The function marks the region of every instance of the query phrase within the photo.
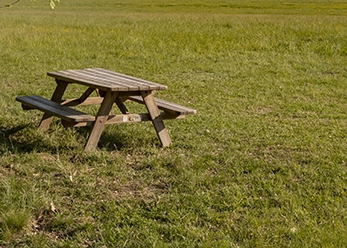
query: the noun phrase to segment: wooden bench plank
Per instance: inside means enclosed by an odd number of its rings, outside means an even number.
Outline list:
[[[185,115],[190,114],[196,114],[196,110],[180,105],[170,102],[158,98],[154,98],[157,105],[159,109],[160,109],[171,114]],[[144,104],[143,98],[140,96],[129,96],[128,99],[136,102]]]
[[[73,122],[86,122],[95,121],[95,117],[74,109],[72,109],[66,106],[61,105],[58,103],[41,97],[34,95],[30,95],[32,96],[20,96],[15,99],[20,102],[21,102],[23,106],[27,106],[33,109],[37,109],[50,114],[58,117],[66,121]]]

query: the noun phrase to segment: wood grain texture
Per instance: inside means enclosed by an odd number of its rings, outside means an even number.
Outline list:
[[[57,86],[51,98],[51,101],[58,102],[60,102],[63,96],[68,85],[68,83],[64,81],[56,79]],[[52,115],[48,113],[44,113],[44,114],[39,125],[39,128],[43,130],[48,130],[49,127],[52,121],[53,117]]]
[[[16,98],[16,100],[27,106],[31,107],[33,109],[37,109],[49,114],[49,115],[56,116],[64,120],[74,122],[81,122],[94,121],[95,117],[91,115],[89,115],[77,110],[69,108],[69,107],[61,105],[60,104],[50,100],[38,96],[32,95],[30,96],[20,96]]]
[[[148,91],[149,92],[143,91],[142,94],[144,102],[151,118],[152,122],[162,146],[165,147],[170,146],[172,142],[171,141],[169,134],[166,128],[160,115],[160,112],[157,106],[153,96],[153,93]]]
[[[92,129],[88,138],[87,142],[85,146],[85,151],[91,151],[95,149],[97,145],[101,135],[104,129],[104,127],[108,119],[109,114],[117,96],[117,92],[114,92],[108,91],[105,96],[97,115]]]
[[[155,101],[159,109],[160,109],[166,112],[173,114],[185,115],[192,114],[196,114],[197,111],[194,109],[190,108],[180,105],[170,102],[158,98],[154,98]],[[136,102],[144,104],[143,98],[139,96],[129,96],[128,99]]]
[[[61,80],[71,83],[76,83],[85,85],[91,87],[97,88],[101,90],[108,91],[126,91],[124,92],[132,91],[155,90],[167,90],[167,86],[141,79],[122,74],[99,68],[95,68],[91,69],[73,70],[68,70],[52,72],[47,73],[47,75],[55,78]]]

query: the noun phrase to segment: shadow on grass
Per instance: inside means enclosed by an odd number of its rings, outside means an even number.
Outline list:
[[[0,155],[9,152],[15,154],[20,154],[29,153],[34,151],[41,152],[47,152],[52,154],[56,154],[59,150],[66,149],[72,150],[74,148],[62,145],[57,147],[47,143],[43,138],[43,137],[39,135],[35,136],[31,135],[27,137],[24,135],[20,135],[20,132],[22,132],[26,129],[33,126],[29,124],[24,124],[26,125],[21,125],[13,127],[0,126]]]
[[[21,150],[21,147],[27,147],[27,145],[19,143],[14,140],[11,139],[10,136],[14,135],[19,132],[23,130],[29,126],[28,124],[24,125],[20,125],[15,127],[7,128],[9,127],[0,126],[0,155],[6,153],[7,151],[16,152]]]
[[[131,149],[135,147],[152,145],[154,144],[159,147],[160,145],[158,139],[153,130],[149,132],[144,129],[139,129],[144,132],[139,132],[138,130],[134,131],[133,128],[126,128],[125,129],[126,125],[122,125],[107,126],[103,132],[98,143],[97,148],[100,149],[112,152],[118,150],[118,151],[126,149]],[[85,137],[86,142],[92,127],[85,127],[76,129],[78,134]],[[139,125],[137,124],[127,124],[130,125]],[[83,146],[86,144],[82,144]]]
[[[126,149],[131,148],[135,145],[133,141],[134,141],[133,136],[131,133],[127,133],[117,129],[115,130],[105,130],[102,134],[98,143],[98,148],[100,149],[104,149],[107,151],[113,151]],[[138,137],[139,141],[140,140],[142,138]],[[137,146],[141,144],[137,143],[136,143]],[[87,133],[86,138],[88,135]]]
[[[18,134],[28,128],[35,128],[28,124],[24,124],[13,127],[0,126],[0,155],[8,152],[20,154],[23,153],[29,153],[34,151],[39,152],[47,152],[55,155],[58,151],[67,150],[76,150],[76,146],[68,146],[63,144],[63,143],[56,145],[49,144],[41,135],[26,137]],[[102,134],[98,143],[98,149],[109,151],[115,151],[134,147],[147,142],[145,141],[141,142],[141,138],[136,139],[136,143],[135,144],[131,133],[127,133],[117,129],[115,130],[105,130]],[[81,141],[79,150],[83,149],[90,133],[91,127],[76,128],[76,135],[85,138],[83,144]]]
[[[10,128],[5,128],[1,126],[0,129],[0,133],[3,137],[7,138],[11,135],[16,133],[24,129],[30,125],[27,124],[25,125],[20,125],[16,127]]]
[[[97,146],[98,149],[104,149],[107,151],[111,151],[120,150],[127,147],[127,139],[128,137],[121,132],[117,130],[112,130],[114,131],[110,132],[105,129],[101,136]],[[88,126],[90,127],[82,127],[76,128],[76,132],[79,136],[84,137],[85,137],[85,142],[87,142],[88,137],[92,127]],[[85,144],[86,143],[84,143],[80,146],[84,148]]]

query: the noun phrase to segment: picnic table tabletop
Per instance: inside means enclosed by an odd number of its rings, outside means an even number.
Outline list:
[[[70,70],[58,71],[52,72],[48,72],[47,75],[66,82],[82,84],[90,87],[94,87],[101,90],[108,91],[128,91],[163,90],[167,90],[167,86],[145,80],[133,77],[115,72],[100,68],[88,68],[90,69]]]

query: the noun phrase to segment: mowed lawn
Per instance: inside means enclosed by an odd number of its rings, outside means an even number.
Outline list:
[[[343,247],[347,245],[347,4],[342,1],[213,0],[209,1],[155,0],[114,1],[63,0],[51,11],[48,2],[23,0],[11,8],[0,8],[0,243],[1,247]],[[55,87],[55,81],[45,75],[49,71],[100,67],[167,85],[170,89],[156,93],[160,98],[196,109],[198,114],[179,120],[169,120],[165,122],[173,141],[172,147],[162,148],[150,122],[135,124],[107,126],[95,152],[82,152],[90,128],[63,128],[59,120],[55,118],[48,132],[36,129],[42,115],[39,111],[23,111],[19,103],[15,101],[15,96],[34,94],[49,98]],[[66,92],[73,96],[81,94],[85,89],[76,85]],[[143,110],[134,103],[128,107],[135,112]],[[97,107],[86,107],[84,111],[95,112]]]

